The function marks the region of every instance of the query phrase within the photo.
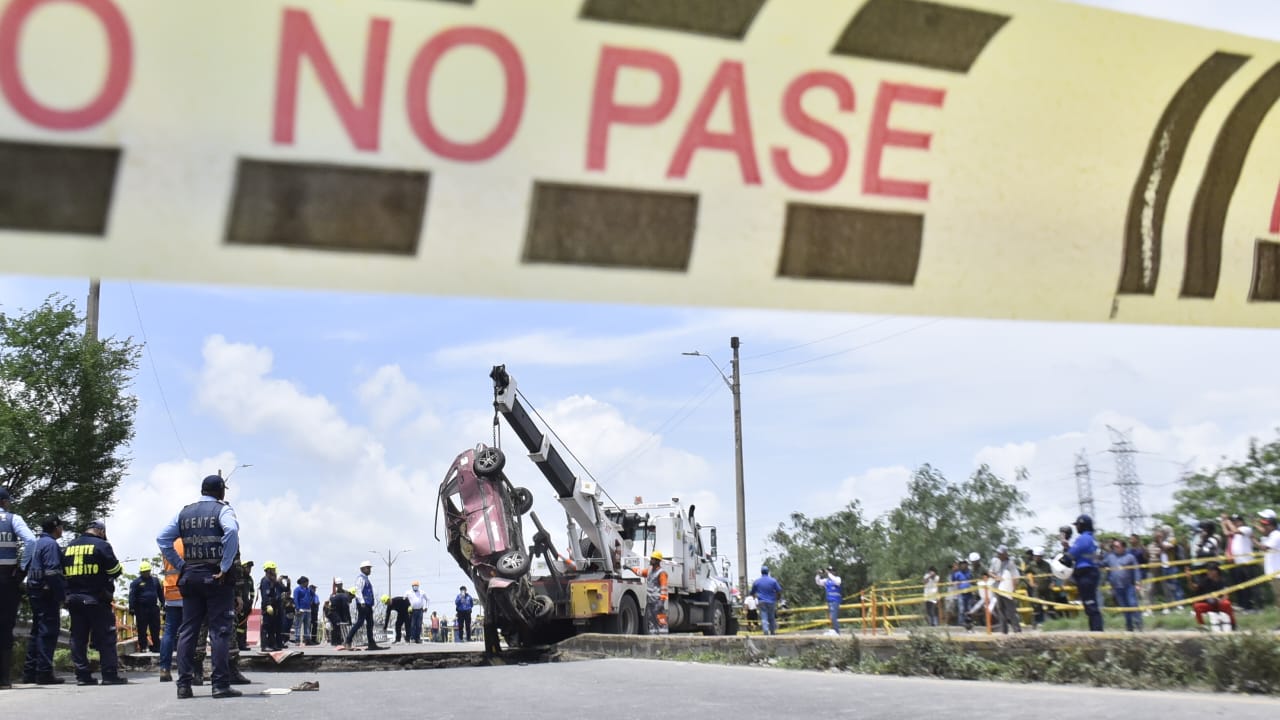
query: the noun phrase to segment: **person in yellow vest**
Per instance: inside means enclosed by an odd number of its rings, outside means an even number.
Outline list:
[[[162,584],[164,607],[164,621],[159,651],[160,682],[172,682],[172,657],[176,645],[178,629],[181,625],[183,614],[183,601],[178,585],[178,573],[168,560],[164,560],[164,570]],[[180,556],[184,553],[181,538],[174,540],[175,552]]]
[[[633,569],[636,573],[647,579],[646,587],[647,593],[647,614],[648,633],[653,634],[668,634],[667,610],[668,590],[668,572],[662,568],[663,556],[660,551],[655,551],[650,555],[650,568],[642,569]]]

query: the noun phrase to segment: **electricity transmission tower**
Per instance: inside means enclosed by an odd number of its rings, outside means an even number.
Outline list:
[[[1080,514],[1087,514],[1091,517],[1095,516],[1095,510],[1090,469],[1086,455],[1086,451],[1082,449],[1076,456],[1075,471],[1079,509]]]
[[[1135,457],[1136,452],[1129,434],[1107,425],[1113,443],[1110,451],[1115,457],[1117,472],[1116,485],[1119,489],[1121,498],[1121,518],[1125,524],[1126,533],[1137,533],[1141,531],[1145,520],[1141,500],[1141,481],[1137,473]]]

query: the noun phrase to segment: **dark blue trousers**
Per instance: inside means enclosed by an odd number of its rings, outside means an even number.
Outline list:
[[[110,605],[87,595],[73,594],[68,597],[67,605],[70,616],[70,652],[77,678],[84,679],[92,677],[88,656],[88,644],[91,637],[100,655],[100,667],[103,677],[108,679],[118,677],[117,631],[114,613]]]
[[[212,578],[218,569],[212,565],[189,565],[184,567],[178,586],[183,598],[183,619],[179,634],[177,653],[178,676],[176,684],[179,688],[190,688],[195,670],[196,648],[202,626],[208,621],[211,664],[211,684],[215,691],[230,688],[229,649],[234,632],[234,586],[229,582],[222,582]]]
[[[24,679],[33,679],[41,675],[49,675],[53,673],[53,657],[60,628],[60,598],[46,594],[33,594],[28,597],[33,614],[31,633],[28,643],[24,669]]]
[[[1072,574],[1088,620],[1090,631],[1099,632],[1103,631],[1103,619],[1098,603],[1098,588],[1100,577],[1100,573],[1097,567],[1077,567]]]

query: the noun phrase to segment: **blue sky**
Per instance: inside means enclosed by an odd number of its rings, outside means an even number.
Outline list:
[[[1089,452],[1101,523],[1116,528],[1119,508],[1106,425],[1134,430],[1147,512],[1165,510],[1184,462],[1198,467],[1241,453],[1249,436],[1271,437],[1280,423],[1280,381],[1274,372],[1280,333],[1260,330],[1076,325],[858,315],[548,303],[106,282],[102,292],[102,334],[149,339],[134,389],[140,400],[132,467],[108,526],[121,557],[152,555],[156,530],[196,493],[200,476],[248,463],[232,477],[230,499],[241,517],[246,558],[276,561],[287,575],[350,578],[369,550],[410,549],[394,566],[395,591],[419,579],[436,602],[450,598],[465,578],[432,535],[435,488],[457,452],[492,437],[490,365],[506,363],[526,394],[615,499],[678,497],[697,504],[702,521],[720,526],[722,552],[734,554],[732,397],[707,361],[680,353],[701,350],[727,369],[729,336],[742,337],[744,439],[750,576],[766,552],[765,536],[793,511],[822,515],[857,497],[873,516],[896,505],[911,469],[928,461],[958,480],[984,461],[1009,478],[1020,464],[1030,469],[1031,525],[1054,527],[1075,517],[1074,454]],[[1280,28],[1280,5],[1263,2],[1095,1],[1090,3],[1249,34]],[[87,280],[0,276],[0,304],[6,312],[31,306],[59,291],[83,303]],[[563,538],[563,517],[509,429],[502,427],[512,479],[540,495],[536,509],[553,532]],[[376,581],[385,588],[386,570],[376,564]]]

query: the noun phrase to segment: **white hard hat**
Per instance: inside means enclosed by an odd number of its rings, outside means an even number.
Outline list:
[[[337,585],[342,585],[344,581],[340,578],[334,578],[333,583]]]
[[[372,568],[372,564],[371,561],[366,560],[362,562],[361,562],[359,567],[362,569],[365,568]]]
[[[969,562],[973,563],[974,562],[980,562],[980,557],[979,553],[975,552],[971,552],[968,557]]]
[[[1071,566],[1067,564],[1070,556],[1063,554],[1057,554],[1050,562],[1051,572],[1058,580],[1067,580],[1072,576],[1073,570]]]
[[[1044,552],[1042,548],[1036,548],[1032,549],[1033,556],[1039,557],[1043,556]]]

